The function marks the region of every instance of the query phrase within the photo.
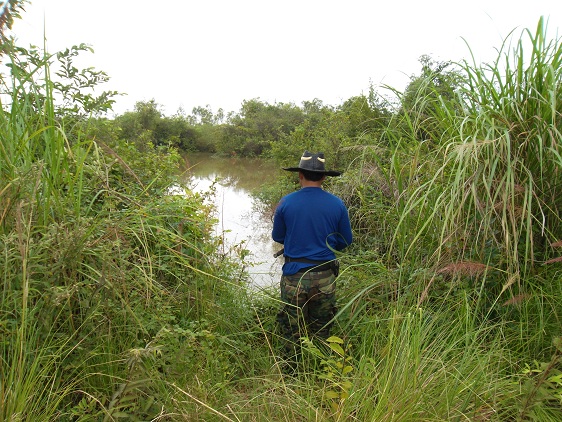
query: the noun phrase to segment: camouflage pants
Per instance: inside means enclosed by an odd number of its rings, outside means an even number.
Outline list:
[[[299,344],[300,337],[307,336],[317,336],[325,339],[329,337],[333,318],[336,310],[335,290],[336,290],[335,276],[331,269],[326,271],[315,271],[301,272],[288,276],[282,276],[280,285],[281,289],[281,299],[285,304],[277,317],[285,342],[285,349],[291,348]]]

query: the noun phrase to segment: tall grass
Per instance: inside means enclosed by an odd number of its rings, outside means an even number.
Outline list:
[[[459,71],[463,75],[452,98],[442,98],[440,107],[425,108],[429,123],[442,129],[431,135],[431,160],[420,164],[418,155],[407,165],[416,170],[415,177],[407,178],[406,202],[402,208],[401,222],[396,244],[406,257],[426,256],[439,267],[455,261],[470,261],[492,266],[498,270],[504,287],[521,287],[521,280],[559,254],[550,246],[562,237],[560,219],[560,149],[561,145],[560,116],[562,67],[561,62],[562,47],[559,40],[547,41],[546,28],[542,19],[535,33],[526,30],[514,49],[508,50],[507,42],[502,46],[494,63],[480,66],[465,62]],[[391,164],[396,179],[403,179],[403,170],[394,160]],[[439,94],[431,91],[433,97]]]
[[[346,294],[351,332],[359,334],[349,340],[361,343],[364,335],[373,343],[358,355],[373,357],[372,367],[379,363],[381,383],[366,384],[367,395],[359,395],[355,410],[368,420],[542,420],[554,420],[561,415],[555,396],[561,384],[545,382],[560,373],[559,346],[560,299],[558,277],[560,226],[560,118],[562,107],[560,58],[562,47],[558,38],[548,42],[546,25],[541,18],[535,32],[526,30],[511,50],[506,39],[494,63],[481,65],[465,62],[457,65],[449,85],[439,84],[440,70],[424,73],[403,97],[402,104],[374,146],[365,147],[361,173],[371,190],[360,190],[363,218],[372,219],[374,228],[381,226],[380,220],[398,223],[387,245],[376,231],[371,234],[373,254],[363,252],[357,256],[373,260],[369,264],[351,259],[362,270],[352,271],[348,287],[357,285],[356,294]],[[375,411],[370,413],[359,404],[375,393],[382,399],[380,408],[372,401]],[[378,263],[392,270],[371,274]],[[525,365],[532,365],[541,376],[530,376]],[[418,313],[426,325],[411,325]],[[397,321],[409,323],[396,332]],[[368,379],[380,379],[372,371]],[[369,368],[362,360],[360,368]],[[467,402],[455,402],[462,396]]]
[[[358,393],[353,400],[358,404],[367,401],[372,404],[372,410],[363,404],[359,418],[363,416],[370,420],[461,420],[465,418],[470,420],[487,419],[493,413],[498,420],[508,416],[499,414],[503,403],[517,391],[515,386],[509,384],[508,380],[502,378],[498,369],[502,366],[506,351],[501,347],[501,343],[490,336],[487,328],[469,326],[471,310],[459,303],[459,315],[452,316],[449,308],[446,313],[436,309],[401,312],[395,312],[383,323],[371,328],[365,327],[366,333],[380,340],[376,347],[365,345],[365,353],[371,358],[361,361]]]
[[[201,197],[195,195],[175,196],[167,194],[177,163],[177,155],[149,148],[141,154],[124,141],[112,138],[113,145],[96,141],[89,129],[96,121],[86,122],[60,113],[56,103],[50,74],[53,56],[32,54],[24,49],[14,49],[9,55],[11,74],[2,79],[3,103],[0,109],[0,211],[0,266],[2,274],[0,387],[3,420],[83,420],[127,415],[147,418],[157,414],[166,400],[154,393],[160,388],[154,375],[163,366],[168,366],[190,335],[198,342],[207,335],[213,339],[216,325],[197,322],[205,316],[212,322],[217,300],[235,303],[229,292],[240,287],[240,281],[230,281],[229,277],[236,267],[228,258],[219,259],[216,252],[220,240],[211,238],[213,220]],[[74,122],[72,137],[64,128],[68,118]],[[194,352],[203,356],[212,349],[208,345]],[[230,353],[226,352],[217,369],[222,371]],[[216,364],[208,355],[209,366]]]
[[[361,239],[342,259],[343,266],[338,281],[340,306],[332,338],[326,342],[303,340],[303,358],[296,373],[286,375],[288,365],[280,355],[275,319],[277,292],[246,291],[237,263],[220,254],[220,239],[211,238],[212,214],[198,195],[167,195],[175,156],[147,147],[141,154],[130,141],[111,137],[94,140],[95,118],[69,131],[51,90],[49,57],[25,65],[13,54],[12,77],[3,79],[11,99],[0,108],[0,226],[0,269],[3,279],[0,308],[0,409],[3,420],[184,420],[327,421],[556,420],[560,415],[559,399],[561,294],[556,259],[561,238],[559,209],[560,127],[560,46],[558,40],[547,42],[542,20],[535,33],[528,31],[512,52],[501,50],[497,63],[480,67],[464,63],[453,90],[434,89],[427,79],[395,115],[387,128],[376,135],[377,145],[365,146],[358,171],[347,172],[355,187],[348,195],[360,217]],[[372,236],[379,244],[368,249],[369,230],[383,231]],[[532,46],[530,58],[526,54],[525,40]]]
[[[483,175],[482,180],[488,199],[488,214],[502,215],[502,229],[496,239],[496,244],[503,244],[511,273],[527,274],[535,264],[546,261],[553,253],[550,245],[560,239],[560,204],[559,160],[562,136],[559,118],[562,99],[560,89],[562,78],[562,45],[559,39],[548,41],[544,20],[540,20],[535,34],[526,30],[527,39],[521,39],[514,48],[512,56],[505,55],[503,63],[499,61],[486,68],[466,67],[471,98],[468,110],[473,117],[471,122],[479,135],[464,143],[468,151],[462,155],[475,154],[481,164],[477,171]]]

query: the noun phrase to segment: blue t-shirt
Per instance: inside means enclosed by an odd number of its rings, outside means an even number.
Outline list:
[[[319,187],[305,187],[282,198],[277,207],[274,216],[272,235],[273,240],[284,245],[284,255],[291,258],[303,258],[316,261],[330,261],[336,259],[333,250],[340,251],[350,244],[353,240],[348,211],[341,199]],[[290,262],[283,265],[283,274],[290,275],[295,273],[304,268],[314,266],[314,263]]]

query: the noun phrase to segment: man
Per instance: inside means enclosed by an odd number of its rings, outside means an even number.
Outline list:
[[[282,198],[277,207],[274,216],[272,235],[273,240],[283,244],[285,262],[282,268],[281,289],[281,298],[285,305],[277,317],[290,351],[298,344],[301,336],[310,335],[325,339],[329,337],[332,320],[335,314],[335,294],[338,265],[334,251],[341,251],[353,241],[348,211],[342,200],[338,197],[323,190],[322,185],[327,176],[339,176],[342,172],[325,170],[325,159],[323,153],[312,153],[305,151],[302,156],[298,167],[283,168],[285,171],[298,172],[301,189]]]

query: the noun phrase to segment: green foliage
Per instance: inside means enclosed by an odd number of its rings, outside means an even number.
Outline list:
[[[116,91],[102,91],[99,95],[95,94],[95,88],[109,80],[108,75],[91,67],[80,69],[75,66],[74,61],[76,57],[85,52],[93,53],[93,49],[85,44],[76,45],[54,54],[50,54],[34,46],[23,48],[8,43],[5,47],[8,51],[11,62],[7,64],[18,86],[11,92],[19,101],[30,99],[29,106],[34,108],[37,113],[43,112],[39,107],[46,102],[54,107],[53,113],[62,124],[70,128],[78,121],[83,120],[91,116],[98,116],[110,110],[114,101],[114,97],[121,94]],[[41,78],[45,78],[49,83],[41,82]],[[49,98],[55,101],[49,103]]]
[[[412,78],[404,93],[400,94],[400,114],[404,116],[402,123],[411,131],[417,141],[421,142],[426,141],[439,142],[443,137],[443,132],[448,129],[449,121],[442,113],[453,113],[462,112],[462,101],[459,97],[459,90],[463,82],[463,77],[459,69],[451,62],[435,62],[428,56],[423,56],[419,59],[422,66],[421,75]]]
[[[181,195],[170,195],[170,189],[181,191],[174,178],[179,158],[175,151],[136,139],[136,145],[120,139],[103,119],[82,121],[78,109],[59,106],[51,88],[49,60],[37,60],[39,53],[18,49],[12,59],[12,75],[2,79],[5,91],[12,92],[12,100],[0,108],[0,133],[4,141],[0,150],[1,186],[0,266],[2,273],[0,325],[2,331],[0,385],[2,392],[2,419],[49,420],[60,418],[65,409],[82,420],[128,416],[146,419],[154,417],[163,407],[153,405],[158,387],[151,371],[145,379],[137,365],[128,365],[124,358],[127,350],[141,350],[138,346],[157,338],[163,327],[198,319],[213,309],[214,301],[231,296],[238,283],[225,283],[237,266],[226,257],[215,255],[220,241],[211,236],[213,220],[201,197],[184,188]],[[101,81],[94,73],[74,71],[68,61],[70,86],[59,85],[58,89],[78,98],[82,89],[95,87]],[[72,139],[67,138],[64,126],[73,121]],[[99,133],[104,141],[93,139]]]
[[[554,339],[555,352],[550,361],[551,362],[534,362],[532,367],[527,363],[522,371],[518,376],[522,391],[520,408],[518,420],[531,420],[535,421],[550,420],[555,420],[559,415],[559,409],[562,404],[562,367],[561,363],[562,349],[562,339],[559,337]]]
[[[343,409],[344,402],[349,398],[353,385],[352,371],[354,370],[352,361],[353,357],[349,352],[352,345],[348,344],[343,348],[344,340],[336,336],[332,336],[325,340],[328,349],[325,353],[308,338],[302,338],[304,349],[320,360],[320,369],[317,375],[319,379],[324,381],[324,387],[322,393],[322,400],[327,402],[335,418],[341,418]]]
[[[346,119],[346,124],[345,131],[348,137],[361,144],[369,144],[368,140],[375,134],[387,126],[390,115],[389,105],[375,93],[373,87],[371,87],[369,96],[362,95],[350,98],[341,105],[338,110]]]
[[[527,31],[528,40],[520,40],[512,56],[500,50],[498,61],[488,66],[477,67],[464,63],[462,75],[455,72],[452,78],[447,77],[436,85],[435,70],[427,71],[431,84],[423,85],[425,79],[414,81],[402,113],[386,132],[392,146],[387,179],[395,188],[400,218],[394,241],[394,247],[402,257],[413,260],[424,266],[430,261],[437,269],[453,262],[474,262],[492,266],[504,272],[503,291],[511,286],[520,286],[521,277],[533,271],[538,263],[547,261],[555,253],[550,246],[561,238],[560,229],[558,184],[560,131],[554,110],[560,109],[560,46],[558,41],[545,42],[545,30],[541,20],[535,34]],[[419,123],[423,121],[428,141],[419,142]],[[532,54],[526,58],[523,41],[530,42]],[[413,96],[412,92],[418,92],[422,97]]]
[[[560,200],[558,176],[562,162],[559,158],[562,141],[562,134],[558,116],[562,107],[562,96],[559,89],[562,79],[562,45],[559,39],[547,41],[545,24],[541,19],[534,34],[527,29],[511,55],[500,55],[496,63],[488,67],[476,68],[467,67],[468,88],[473,95],[469,110],[475,118],[468,122],[476,134],[460,146],[457,160],[462,163],[472,154],[480,158],[472,167],[473,174],[481,175],[483,189],[471,188],[478,197],[470,200],[485,202],[484,212],[497,218],[501,225],[493,223],[487,215],[485,221],[490,221],[488,232],[484,236],[491,239],[506,257],[509,272],[527,274],[537,263],[547,261],[554,253],[549,245],[561,239]],[[530,46],[531,56],[526,55],[526,45]]]
[[[235,154],[245,156],[258,156],[267,152],[271,144],[279,143],[304,120],[303,110],[293,104],[285,104],[281,103],[272,105],[261,102],[258,98],[243,102],[240,113],[229,116],[229,123],[224,126],[224,134],[217,146],[217,151],[224,154]]]
[[[76,69],[74,59],[91,48],[81,44],[52,56],[36,48],[5,47],[11,73],[2,79],[3,90],[11,95],[0,106],[0,230],[0,420],[159,420],[559,420],[561,403],[560,330],[562,288],[559,283],[561,131],[559,126],[562,49],[558,40],[548,41],[542,19],[535,32],[526,31],[510,53],[501,48],[496,62],[487,65],[436,63],[423,56],[421,75],[413,79],[395,108],[375,92],[350,98],[338,107],[326,106],[318,99],[301,104],[267,104],[256,99],[244,102],[239,113],[226,117],[207,106],[167,118],[154,100],[137,103],[134,110],[112,120],[103,117],[116,93],[94,96],[94,88],[108,79],[102,71]],[[293,165],[304,149],[327,152],[331,168],[345,170],[343,177],[331,179],[325,186],[342,197],[350,209],[356,241],[341,257],[334,336],[321,343],[303,340],[303,359],[295,376],[283,375],[275,322],[276,292],[247,288],[240,263],[219,252],[222,241],[211,236],[214,219],[204,197],[177,183],[178,150],[202,150],[225,154],[270,157],[277,167]],[[282,178],[257,195],[267,207],[296,186],[293,175],[281,171]]]
[[[93,94],[94,87],[106,82],[110,79],[105,72],[89,68],[79,70],[74,64],[74,58],[78,56],[81,52],[93,52],[92,48],[84,44],[77,45],[55,54],[60,65],[59,70],[54,73],[62,79],[59,81],[53,81],[53,87],[54,91],[60,93],[62,106],[57,112],[63,117],[77,116],[83,118],[92,115],[98,115],[106,112],[110,110],[114,102],[113,97],[120,94],[115,91],[105,91],[96,97]],[[85,93],[88,91],[93,91],[90,93]]]
[[[30,0],[4,0],[0,6],[0,44],[4,45],[5,43],[9,42],[5,34],[5,30],[8,29],[8,30],[12,29],[15,19],[21,19],[21,11],[25,10],[24,8],[26,4]]]
[[[180,115],[169,118],[164,117],[159,105],[153,100],[146,102],[136,102],[134,112],[127,112],[120,116],[116,117],[114,122],[116,127],[118,139],[122,140],[135,146],[137,150],[143,152],[146,148],[151,146],[160,147],[169,147],[180,148],[184,150],[189,150],[193,148],[193,143],[196,136],[194,130],[188,124],[186,119]]]

